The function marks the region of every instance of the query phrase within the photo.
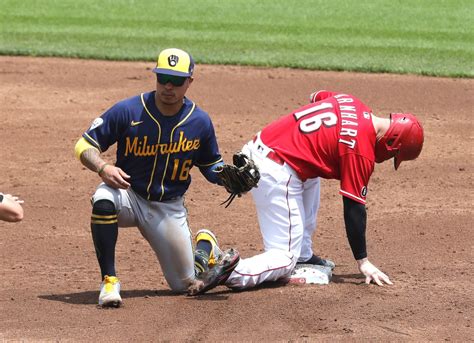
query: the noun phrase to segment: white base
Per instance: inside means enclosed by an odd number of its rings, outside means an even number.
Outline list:
[[[301,264],[296,266],[289,279],[289,283],[300,284],[316,284],[325,285],[329,283],[332,277],[332,271],[330,267],[326,267],[317,265],[305,264]]]

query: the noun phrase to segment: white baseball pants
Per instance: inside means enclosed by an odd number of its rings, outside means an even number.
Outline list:
[[[259,169],[261,177],[257,187],[251,190],[256,208],[260,229],[262,235],[265,252],[250,258],[241,259],[236,268],[225,283],[230,288],[243,289],[253,287],[265,281],[274,281],[289,277],[297,262],[308,260],[313,255],[312,244],[312,236],[316,228],[317,215],[320,197],[320,178],[310,179],[303,182],[292,168],[283,162],[278,163],[268,157],[273,155],[273,151],[264,144],[257,135],[256,139],[247,143],[241,150],[255,162]]]

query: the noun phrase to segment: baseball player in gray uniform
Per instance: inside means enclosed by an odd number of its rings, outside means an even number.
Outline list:
[[[218,147],[213,125],[210,116],[184,95],[193,81],[194,61],[190,54],[181,49],[164,49],[159,55],[156,67],[153,71],[156,75],[156,89],[118,102],[96,119],[78,141],[75,148],[76,155],[85,167],[97,173],[103,182],[97,188],[92,198],[91,230],[102,277],[98,305],[118,307],[123,302],[120,293],[120,283],[115,270],[115,247],[118,235],[118,227],[137,227],[155,252],[167,283],[174,292],[185,292],[191,288],[203,292],[223,282],[233,270],[239,259],[239,254],[233,249],[223,253],[213,248],[215,237],[209,230],[199,231],[196,258],[194,257],[193,242],[188,224],[184,196],[191,182],[190,170],[195,165],[210,183],[220,183],[213,170],[223,163]],[[116,142],[117,146],[116,160],[114,164],[103,160],[100,155]],[[212,273],[199,273],[207,270],[209,261],[213,269]]]

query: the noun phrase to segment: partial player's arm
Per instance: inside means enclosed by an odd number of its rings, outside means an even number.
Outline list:
[[[211,118],[207,117],[201,124],[203,131],[200,148],[198,155],[194,163],[199,169],[203,176],[210,182],[215,184],[222,185],[222,183],[217,175],[215,171],[224,164],[223,159],[219,151],[217,140]]]
[[[10,194],[6,194],[0,193],[0,220],[11,222],[18,222],[22,220],[24,215],[23,207],[20,205],[24,203],[24,201],[19,199],[19,198]]]
[[[365,205],[347,197],[343,196],[344,210],[344,217],[346,229],[346,233],[354,256],[357,261],[359,271],[366,276],[366,283],[368,284],[373,281],[380,286],[383,286],[383,283],[389,284],[393,284],[387,275],[382,272],[368,260],[366,248],[366,238],[365,236],[367,215]]]
[[[253,161],[253,160],[243,153],[239,152],[233,155],[233,164],[223,164],[215,170],[216,173],[219,178],[221,183],[230,194],[229,198],[221,204],[226,204],[227,208],[236,196],[240,196],[251,190],[252,188],[257,187],[260,178],[260,174],[258,168]]]
[[[222,183],[218,176],[216,172],[217,169],[221,167],[224,163],[221,158],[218,162],[208,165],[200,165],[198,166],[200,171],[208,181],[215,184],[222,185]]]
[[[131,185],[127,180],[131,177],[121,169],[104,161],[100,156],[99,150],[82,137],[81,137],[76,144],[75,149],[75,155],[80,160],[83,165],[93,172],[97,172],[104,182],[111,187],[118,189],[126,189]]]

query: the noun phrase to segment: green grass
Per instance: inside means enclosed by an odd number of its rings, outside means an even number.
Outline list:
[[[153,61],[160,50],[167,47],[178,47],[190,51],[198,63],[251,65],[328,70],[405,73],[457,77],[473,77],[474,44],[474,0],[335,0],[331,1],[313,0],[127,0],[0,0],[0,54],[7,55],[58,56],[85,58]]]

